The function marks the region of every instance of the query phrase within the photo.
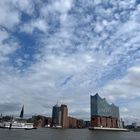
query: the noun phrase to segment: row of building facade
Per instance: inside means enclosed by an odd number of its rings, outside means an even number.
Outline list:
[[[109,104],[106,100],[105,98],[101,98],[98,94],[98,93],[93,96],[90,96],[90,107],[91,113],[90,122],[90,126],[95,127],[103,127],[116,128],[121,127],[120,122],[119,111],[119,107],[118,107],[113,104]],[[81,121],[83,120],[77,120],[77,119],[72,117],[68,117],[68,109],[66,105],[60,105],[62,106],[55,105],[54,107],[53,105],[52,118],[52,127],[72,128],[74,128],[82,127],[83,122]]]
[[[122,123],[120,122],[119,111],[119,107],[118,107],[113,104],[109,104],[106,100],[105,98],[101,98],[98,94],[93,95],[95,96],[90,96],[90,113],[91,111],[90,117],[90,121],[86,121],[72,117],[68,116],[68,106],[63,104],[59,106],[57,103],[52,109],[52,117],[47,117],[39,115],[38,116],[34,116],[30,119],[28,119],[29,122],[33,122],[36,127],[44,127],[44,126],[56,128],[83,128],[91,126],[92,127],[102,127],[115,128],[122,127]],[[6,120],[11,119],[11,116],[9,119],[8,115],[7,117],[1,117],[0,120]]]
[[[39,115],[37,116],[33,116],[30,120],[29,118],[29,122],[31,122],[35,124],[33,125],[37,128],[42,127],[46,127],[61,128],[88,128],[90,125],[90,121],[85,121],[81,119],[79,119],[72,117],[68,116],[67,120],[67,124],[64,126],[62,126],[62,124],[57,125],[59,124],[57,124],[53,125],[52,118],[53,117],[48,117]]]

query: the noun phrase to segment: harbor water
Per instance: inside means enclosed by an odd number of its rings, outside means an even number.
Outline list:
[[[0,129],[0,140],[140,140],[140,132],[119,132],[101,131],[96,131],[85,129],[55,129],[43,128],[39,128],[41,129],[27,130],[18,130],[14,129],[10,130],[6,129]]]

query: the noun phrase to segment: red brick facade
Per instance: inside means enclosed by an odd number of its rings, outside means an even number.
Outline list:
[[[91,126],[94,127],[101,127],[102,126],[103,127],[116,128],[118,127],[118,119],[110,117],[99,116],[95,116],[91,118]]]
[[[77,119],[72,117],[68,117],[69,123],[69,128],[77,128]]]
[[[66,105],[61,105],[60,109],[61,107],[61,122],[62,128],[68,128],[68,109]]]

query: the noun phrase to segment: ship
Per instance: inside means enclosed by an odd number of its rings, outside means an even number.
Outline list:
[[[16,120],[14,119],[10,120],[12,121],[5,122],[1,122],[0,124],[0,128],[11,129],[23,129],[28,130],[35,129],[34,125],[32,124],[34,123],[27,123],[26,120],[25,122],[23,118],[24,114],[24,105],[23,105],[21,110],[20,115],[19,117],[21,118]]]
[[[118,131],[129,132],[130,130],[129,129],[121,128],[115,128],[101,127],[89,127],[89,130],[93,130],[102,131]]]
[[[3,122],[0,126],[0,128],[4,128],[7,129],[5,128],[10,129],[25,129],[26,130],[35,129],[32,123],[28,123],[15,121],[11,121],[13,122]]]

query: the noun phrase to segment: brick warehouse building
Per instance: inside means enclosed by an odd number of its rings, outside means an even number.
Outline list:
[[[103,99],[97,94],[95,95],[90,97],[91,104],[90,102],[91,108],[90,106],[91,110],[91,126],[94,127],[104,127],[115,128],[119,127],[119,108],[113,104],[110,105],[106,100],[105,98]]]

